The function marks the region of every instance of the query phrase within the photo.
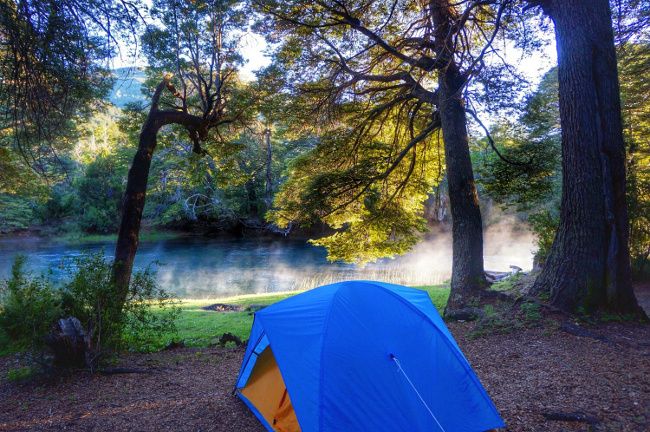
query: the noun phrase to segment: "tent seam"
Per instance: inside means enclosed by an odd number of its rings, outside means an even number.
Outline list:
[[[458,352],[459,348],[451,344],[446,334],[443,333],[432,319],[412,303],[407,300],[393,291],[380,284],[368,281],[365,281],[361,283],[381,288],[419,314],[424,317],[426,321],[430,323],[439,334],[442,335],[445,342],[454,354],[472,380],[474,384],[478,389],[484,398],[497,414],[501,418],[500,414],[484,388],[473,371],[467,359],[463,356],[461,357]],[[430,302],[431,301],[427,293],[426,295]]]
[[[318,403],[317,407],[318,419],[318,431],[321,431],[323,428],[323,417],[321,413],[322,397],[322,391],[323,373],[324,369],[323,365],[324,345],[325,340],[329,326],[329,320],[333,305],[336,298],[344,287],[340,286],[333,295],[329,304],[327,312],[324,318],[324,322],[323,333],[321,339],[321,350],[319,362],[320,368],[318,386]]]
[[[245,359],[245,363],[241,367],[239,374],[235,383],[235,389],[238,389],[237,385],[238,385],[244,371],[251,359],[251,357],[257,347],[266,333],[262,325],[262,331],[260,335],[255,343],[252,347],[251,351]],[[251,332],[254,327],[255,322],[258,318],[257,313],[253,314],[253,322],[251,326]],[[250,338],[248,342],[250,344]],[[247,350],[248,352],[248,345]]]

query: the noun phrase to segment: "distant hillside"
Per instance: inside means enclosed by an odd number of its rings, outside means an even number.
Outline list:
[[[112,70],[116,79],[112,90],[109,96],[109,100],[115,105],[120,108],[124,107],[129,103],[139,101],[145,101],[146,99],[141,92],[141,87],[145,79],[145,75],[142,69],[135,67],[125,67]]]

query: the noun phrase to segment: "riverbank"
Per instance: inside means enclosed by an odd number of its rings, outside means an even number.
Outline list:
[[[117,239],[117,234],[91,234],[79,231],[54,232],[47,230],[30,229],[30,230],[17,231],[8,233],[0,233],[0,241],[10,241],[14,240],[27,241],[41,241],[45,242],[49,241],[72,245],[80,245],[98,243],[114,243]],[[157,241],[197,237],[201,236],[185,232],[166,230],[142,230],[140,234],[140,241],[144,242],[149,241]]]
[[[544,325],[516,330],[505,334],[491,334],[475,337],[477,323],[449,323],[449,328],[507,424],[507,430],[520,432],[599,431],[643,432],[650,427],[650,326],[631,323],[608,323],[590,327],[588,336],[578,336],[565,331],[556,323],[546,321]],[[145,369],[148,373],[103,375],[85,373],[53,380],[20,383],[6,379],[7,371],[15,366],[17,359],[13,357],[0,358],[0,431],[44,431],[75,430],[112,431],[121,430],[155,431],[165,430],[184,431],[210,430],[215,431],[262,432],[263,428],[243,403],[231,393],[245,348],[180,348],[149,354],[127,353],[115,363],[119,367]],[[559,421],[563,419],[576,418],[583,421]]]

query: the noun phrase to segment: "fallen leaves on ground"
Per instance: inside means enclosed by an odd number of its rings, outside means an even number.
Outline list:
[[[650,325],[613,323],[591,327],[588,331],[604,338],[582,337],[563,331],[557,324],[471,338],[474,323],[451,323],[450,328],[507,424],[509,431],[646,431],[650,429]],[[263,432],[263,428],[242,402],[231,394],[244,349],[215,348],[203,349],[181,348],[152,354],[129,354],[120,359],[119,367],[150,368],[154,373],[140,374],[94,375],[85,373],[72,377],[19,383],[6,381],[7,371],[20,365],[17,357],[0,357],[0,431],[19,431],[89,430],[96,431],[218,431]],[[598,420],[597,424],[548,420],[544,413],[579,413]]]

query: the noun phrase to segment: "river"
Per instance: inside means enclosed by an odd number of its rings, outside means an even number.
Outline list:
[[[362,267],[349,264],[328,262],[324,248],[312,246],[304,241],[288,239],[230,239],[180,238],[141,243],[136,259],[136,267],[140,268],[157,261],[157,278],[162,287],[183,298],[208,298],[248,293],[272,292],[307,289],[324,284],[342,280],[355,279],[379,280],[410,285],[440,284],[449,278],[451,265],[451,246],[445,236],[420,243],[411,253],[394,259],[387,259]],[[17,237],[0,239],[0,279],[8,278],[16,254],[25,254],[28,259],[28,268],[35,274],[51,272],[53,279],[62,279],[66,273],[62,270],[75,257],[85,252],[105,251],[107,257],[111,256],[114,246],[113,242],[70,244],[47,239]],[[532,262],[532,244],[530,238],[513,240],[497,236],[493,242],[486,241],[486,268],[493,270],[507,270],[512,263],[528,270]]]

